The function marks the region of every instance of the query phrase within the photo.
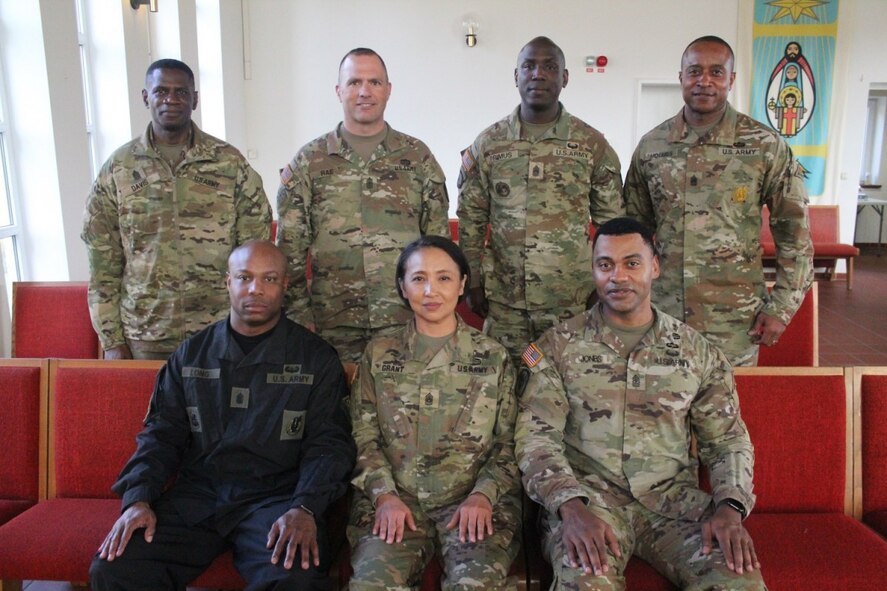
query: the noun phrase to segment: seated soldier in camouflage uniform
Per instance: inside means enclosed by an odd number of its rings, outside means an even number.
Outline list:
[[[651,230],[633,219],[617,218],[601,226],[594,239],[593,268],[599,303],[585,313],[551,329],[525,350],[520,383],[520,408],[516,431],[516,452],[528,495],[544,507],[542,530],[545,553],[553,566],[557,589],[625,589],[624,572],[630,555],[637,554],[682,589],[765,589],[752,540],[742,521],[755,503],[752,491],[753,449],[740,414],[731,367],[723,354],[693,329],[650,305],[651,284],[660,272]],[[698,471],[700,459],[709,470],[712,494],[699,489]],[[691,431],[698,439],[699,459],[690,452]]]
[[[520,508],[519,479],[512,445],[516,406],[513,391],[513,367],[504,346],[464,324],[454,311],[469,276],[468,263],[459,248],[445,237],[425,236],[405,247],[396,264],[396,282],[399,295],[414,311],[414,319],[394,335],[375,338],[368,346],[361,362],[360,379],[351,396],[351,413],[359,458],[353,483],[357,487],[348,534],[353,549],[351,590],[385,589],[404,590],[416,587],[426,564],[436,553],[441,556],[445,574],[442,589],[514,589],[507,573],[519,547]]]

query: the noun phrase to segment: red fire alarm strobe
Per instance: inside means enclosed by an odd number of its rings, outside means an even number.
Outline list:
[[[607,65],[609,61],[607,57],[603,55],[598,56],[588,56],[586,59],[586,73],[604,73]]]

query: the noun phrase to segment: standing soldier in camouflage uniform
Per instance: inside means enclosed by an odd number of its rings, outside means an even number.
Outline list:
[[[463,151],[458,212],[461,244],[473,270],[468,303],[478,315],[491,318],[490,335],[499,339],[516,360],[527,344],[556,322],[583,312],[594,289],[591,279],[591,251],[588,238],[589,218],[597,225],[623,213],[619,159],[600,132],[568,113],[557,99],[569,80],[562,50],[547,37],[537,37],[524,46],[519,54],[514,75],[522,102],[510,115],[483,131],[472,146]],[[491,227],[488,244],[484,245],[488,223]]]
[[[344,119],[335,130],[307,144],[283,170],[277,199],[279,219],[277,243],[290,259],[289,316],[316,331],[336,347],[343,361],[358,361],[368,341],[375,335],[390,333],[410,319],[394,289],[393,266],[401,249],[420,235],[448,235],[448,200],[443,172],[426,145],[419,140],[391,129],[383,118],[391,87],[384,62],[373,50],[360,48],[348,52],[341,62],[336,92],[343,106]],[[309,260],[311,280],[310,289],[307,278]]]
[[[165,359],[186,338],[224,317],[229,307],[223,278],[229,253],[236,246],[252,239],[267,239],[270,235],[271,211],[259,176],[234,147],[201,131],[190,119],[199,99],[191,69],[179,60],[163,59],[149,65],[142,97],[153,118],[144,134],[115,151],[101,169],[87,200],[82,237],[86,244],[90,265],[89,302],[91,318],[107,358]]]
[[[353,483],[357,489],[348,533],[353,549],[351,591],[375,589],[400,590],[416,589],[427,561],[440,554],[445,572],[442,588],[487,590],[515,588],[506,575],[519,547],[520,505],[518,472],[514,456],[513,428],[517,409],[513,391],[513,369],[507,352],[499,343],[463,323],[454,312],[469,275],[468,263],[459,248],[445,237],[424,236],[406,247],[396,263],[398,293],[414,312],[414,319],[394,335],[375,338],[364,352],[357,386],[351,397],[351,417],[359,455]]]
[[[764,589],[752,540],[740,521],[752,508],[753,449],[740,414],[731,368],[725,357],[695,330],[650,305],[650,289],[660,270],[651,231],[636,220],[619,217],[601,226],[594,239],[594,278],[600,302],[585,313],[551,329],[525,350],[515,450],[529,496],[544,507],[543,545],[554,570],[557,589],[624,589],[624,567],[634,552],[682,589]],[[709,469],[712,495],[698,488],[699,460],[690,453],[691,432],[696,434],[701,462]]]
[[[635,150],[626,180],[625,193],[627,213],[655,229],[661,250],[662,279],[655,285],[653,299],[660,308],[700,331],[724,352],[734,365],[756,365],[759,344],[774,345],[802,302],[812,280],[812,248],[802,170],[785,141],[775,131],[734,110],[726,100],[735,78],[733,49],[720,38],[709,36],[694,40],[683,53],[680,76],[685,104],[683,110],[645,135]],[[777,249],[776,283],[770,296],[764,282],[760,244],[761,210],[766,204],[770,211],[770,225]]]

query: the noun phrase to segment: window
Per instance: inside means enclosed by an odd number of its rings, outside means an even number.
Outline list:
[[[90,71],[89,48],[86,24],[84,0],[76,0],[76,6],[79,52],[85,109],[86,131],[89,155],[89,159],[92,175],[96,175],[101,164],[97,162],[96,145],[96,128],[93,113],[93,96]]]
[[[11,177],[12,170],[9,137],[10,137],[5,105],[5,94],[3,85],[4,75],[0,68],[0,277],[3,281],[3,287],[6,291],[6,301],[10,307],[11,314],[12,290],[12,282],[20,280],[20,258],[18,238],[20,227],[18,223],[15,195],[13,190],[14,184]]]

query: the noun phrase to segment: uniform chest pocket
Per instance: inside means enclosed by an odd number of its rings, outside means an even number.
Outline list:
[[[381,433],[388,446],[398,439],[409,438],[413,431],[412,424],[416,419],[418,406],[419,388],[416,384],[408,383],[391,376],[376,377],[377,394],[377,416]]]
[[[497,390],[498,382],[497,376],[493,375],[486,379],[475,377],[470,380],[461,401],[461,407],[457,414],[451,433],[462,441],[469,441],[482,446],[491,439],[496,426],[498,401],[498,394]]]

